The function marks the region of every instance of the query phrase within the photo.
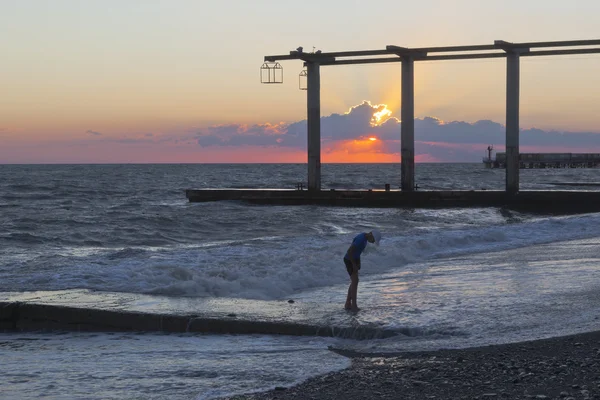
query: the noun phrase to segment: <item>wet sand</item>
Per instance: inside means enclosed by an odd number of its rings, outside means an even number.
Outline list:
[[[351,367],[342,371],[311,379],[297,386],[288,389],[280,388],[264,393],[231,397],[236,400],[295,399],[571,399],[600,399],[600,331],[563,337],[518,343],[457,350],[442,350],[427,352],[364,355],[356,354],[345,354],[353,359]]]

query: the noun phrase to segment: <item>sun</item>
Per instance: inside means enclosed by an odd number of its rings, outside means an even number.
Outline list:
[[[376,141],[379,140],[375,137],[369,137],[368,140],[372,141]]]
[[[371,124],[373,126],[381,125],[384,122],[390,117],[392,113],[387,107],[387,105],[383,104],[378,105],[374,106],[380,110],[376,112],[372,115]]]

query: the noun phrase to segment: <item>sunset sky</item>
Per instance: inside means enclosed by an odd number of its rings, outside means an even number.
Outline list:
[[[490,44],[495,40],[518,42],[586,39],[600,39],[600,2],[596,0],[409,1],[309,0],[302,1],[244,0],[217,1],[197,0],[0,0],[0,163],[194,163],[217,162],[306,162],[306,92],[297,88],[302,61],[282,61],[285,82],[280,85],[261,85],[259,70],[265,55],[286,54],[300,45],[306,50],[334,51],[384,49],[387,44],[408,47]],[[502,152],[504,144],[505,102],[505,59],[420,62],[415,65],[415,133],[417,162],[480,161],[489,143]],[[400,63],[322,67],[321,72],[322,162],[400,162]],[[522,58],[521,63],[521,151],[600,152],[600,54]]]

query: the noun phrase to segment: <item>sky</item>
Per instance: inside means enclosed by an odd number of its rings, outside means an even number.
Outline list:
[[[203,0],[0,0],[0,163],[165,163],[306,162],[306,92],[298,89],[301,60],[282,61],[285,82],[277,85],[260,84],[260,69],[265,55],[286,54],[302,45],[305,50],[338,51],[384,49],[386,45],[413,47],[490,44],[497,40],[517,42],[600,39],[600,3],[596,0],[409,1],[309,0],[299,1],[245,0],[213,1]],[[489,59],[415,63],[415,141],[417,162],[480,162],[488,144],[503,152],[504,144],[506,60]],[[600,54],[521,58],[520,145],[521,152],[600,152]],[[322,162],[400,162],[400,63],[321,67]]]

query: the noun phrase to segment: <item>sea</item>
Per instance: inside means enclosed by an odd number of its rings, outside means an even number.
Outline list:
[[[325,325],[334,321],[375,326],[398,333],[392,337],[366,340],[318,336],[182,334],[119,332],[0,332],[0,399],[209,399],[294,385],[307,379],[349,367],[351,360],[332,349],[372,354],[480,346],[573,334],[600,329],[600,214],[549,215],[517,212],[501,208],[345,208],[341,207],[252,205],[234,201],[188,203],[184,189],[219,188],[295,188],[298,182],[306,182],[306,164],[113,164],[109,165],[0,165],[0,300],[71,293],[77,303],[103,296],[142,299],[147,311],[184,301],[188,309],[207,301],[230,302],[232,309],[242,302],[257,315],[283,303],[302,308],[306,320]],[[504,190],[504,169],[487,169],[480,163],[423,163],[415,166],[418,190]],[[400,164],[323,164],[322,169],[323,189],[383,189],[389,183],[394,190],[400,186]],[[595,190],[600,178],[600,169],[520,169],[520,185],[523,190]],[[349,279],[342,258],[355,235],[375,228],[383,232],[380,246],[368,245],[362,257],[357,314],[343,310]]]

